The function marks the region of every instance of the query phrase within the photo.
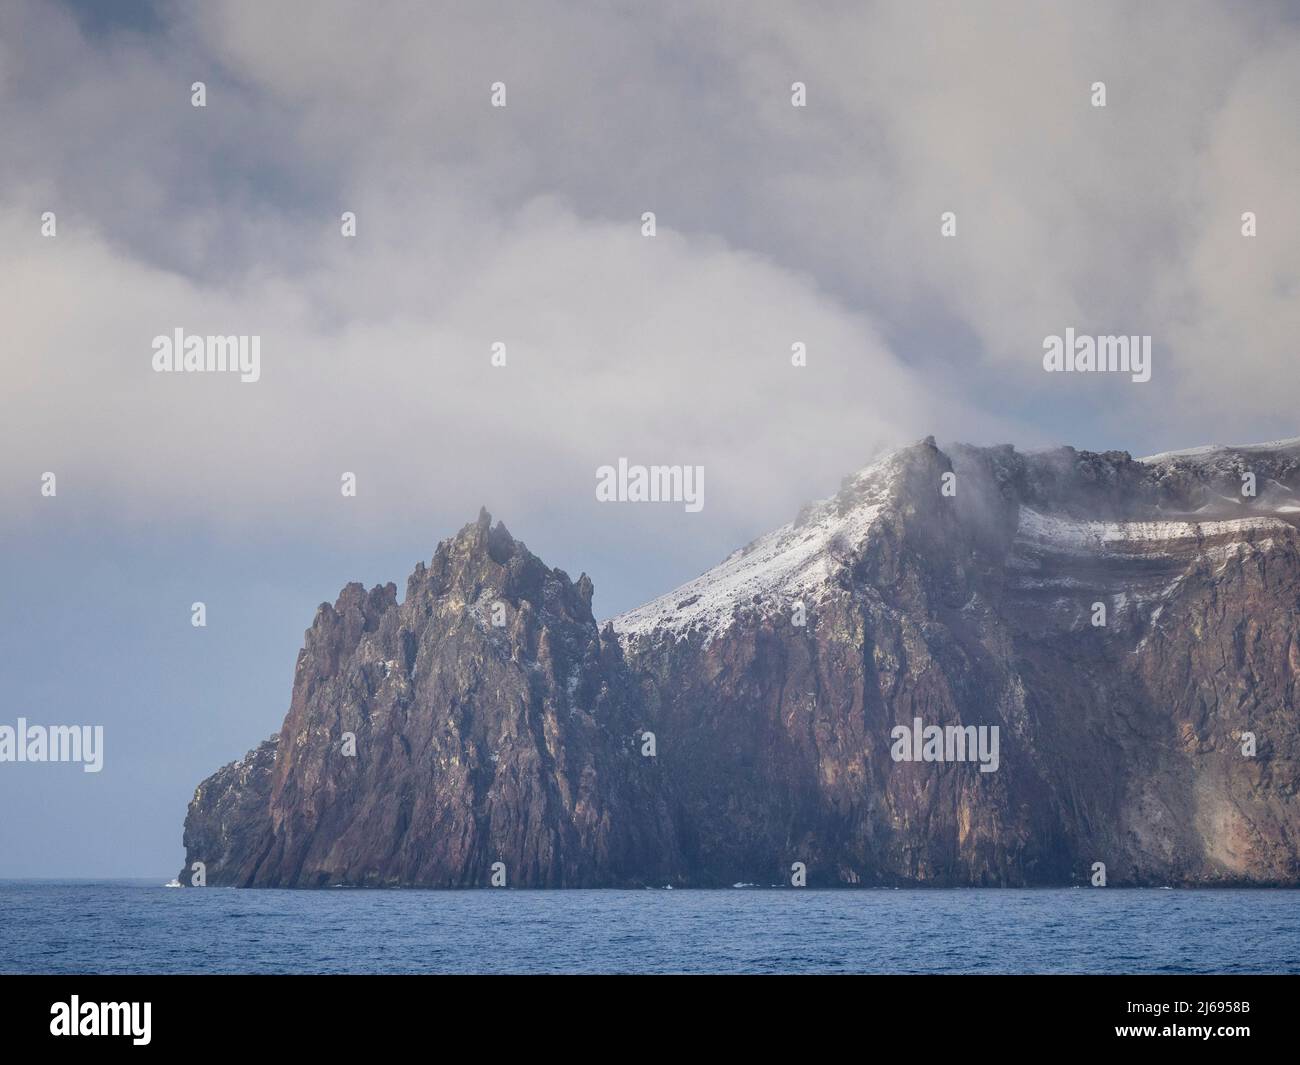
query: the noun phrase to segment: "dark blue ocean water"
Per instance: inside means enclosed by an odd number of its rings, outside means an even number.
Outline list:
[[[0,882],[0,971],[8,973],[382,973],[554,972],[937,973],[1175,973],[1300,972],[1300,892],[1085,889],[1041,890],[858,890],[740,889],[709,891],[437,891],[166,889],[153,882]]]

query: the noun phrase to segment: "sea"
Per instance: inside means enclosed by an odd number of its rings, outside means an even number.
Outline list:
[[[169,888],[157,881],[0,881],[0,972],[12,974],[379,973],[1098,973],[1300,973],[1300,892],[1280,890],[1074,889],[834,890],[744,887],[715,890],[263,890]]]

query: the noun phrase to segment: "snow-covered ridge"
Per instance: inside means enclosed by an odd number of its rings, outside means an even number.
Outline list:
[[[892,451],[848,480],[838,495],[805,507],[799,518],[733,553],[716,567],[667,594],[611,620],[616,632],[626,640],[663,630],[682,638],[695,628],[703,632],[706,641],[730,627],[739,606],[791,609],[795,601],[805,601],[809,606],[830,587],[833,574],[845,557],[860,548],[879,516],[900,472],[899,451]]]
[[[621,639],[628,643],[658,632],[681,640],[694,631],[707,642],[731,627],[738,616],[751,612],[765,614],[790,611],[799,600],[810,608],[836,592],[839,571],[868,543],[892,495],[897,491],[908,447],[890,452],[846,481],[837,496],[806,506],[796,520],[754,541],[699,577],[650,602],[610,620]],[[1274,546],[1269,534],[1281,534],[1290,543],[1297,527],[1279,516],[1300,514],[1300,500],[1295,491],[1263,472],[1259,496],[1250,502],[1206,489],[1195,501],[1209,500],[1185,519],[1137,521],[1081,520],[1020,506],[1016,539],[1023,546],[1050,551],[1115,557],[1155,555],[1193,550],[1212,557],[1248,543],[1263,551]],[[1231,449],[1214,446],[1154,456],[1140,461],[1156,464],[1192,455],[1210,465],[1240,452],[1288,452],[1300,450],[1300,438]],[[1249,513],[1253,516],[1225,516],[1224,509]]]
[[[1214,444],[1164,452],[1135,460],[1145,464],[1156,464],[1182,458],[1197,458],[1232,452],[1254,452],[1290,450],[1300,448],[1300,437],[1285,439],[1255,444],[1239,445],[1222,445]]]
[[[1155,544],[1175,546],[1181,541],[1196,542],[1207,538],[1227,536],[1241,537],[1250,533],[1287,530],[1291,527],[1282,520],[1268,516],[1199,521],[1089,521],[1045,514],[1023,506],[1019,510],[1018,540],[1076,552],[1123,553],[1123,548]]]

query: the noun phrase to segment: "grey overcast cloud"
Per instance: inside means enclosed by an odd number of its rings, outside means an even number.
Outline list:
[[[172,877],[184,858],[180,827],[197,783],[282,727],[305,629],[348,581],[396,584],[485,508],[546,563],[594,582],[593,612],[602,623],[668,593],[785,522],[888,451],[921,441],[1152,453],[1295,438],[1300,407],[1300,4],[1279,2],[496,3],[5,1],[0,7],[1,582],[0,719],[102,726],[102,767],[0,764],[0,877]],[[604,506],[597,470],[609,467],[612,498],[629,499],[622,460],[703,469],[701,506]],[[1150,343],[1144,372],[1045,372],[1045,351],[1117,336]],[[243,373],[158,372],[162,348],[183,364],[186,336],[256,337]]]

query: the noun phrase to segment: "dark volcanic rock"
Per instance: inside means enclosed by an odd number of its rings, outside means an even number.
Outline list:
[[[681,875],[678,851],[654,766],[639,755],[639,704],[612,631],[600,634],[591,611],[592,582],[549,569],[484,513],[413,573],[400,606],[392,584],[366,591],[358,584],[346,586],[335,605],[321,604],[299,657],[290,709],[278,738],[200,786],[186,822],[187,863],[205,861],[209,883],[255,886],[389,885],[486,886],[494,863],[503,862],[509,885],[548,887],[670,882]],[[346,733],[355,737],[355,757],[345,753]]]
[[[1009,448],[952,448],[951,458],[928,441],[889,456],[846,482],[840,494],[673,593],[616,620],[632,666],[649,678],[664,765],[691,874],[698,882],[775,881],[802,860],[811,884],[1027,884],[1087,882],[1094,862],[1104,862],[1109,884],[1300,883],[1300,728],[1293,699],[1300,660],[1300,557],[1296,527],[1296,444],[1199,452],[1135,462],[1127,453],[1049,452],[1024,456]],[[894,762],[890,730],[917,717],[927,725],[998,726],[1000,768],[984,774],[971,762]],[[1241,473],[1255,471],[1260,493],[1243,497]],[[1246,731],[1258,738],[1255,757],[1241,753]],[[956,494],[940,493],[948,471],[956,472]],[[1097,603],[1106,608],[1105,625],[1093,625]],[[798,603],[808,623],[793,624]]]
[[[290,711],[279,736],[200,785],[186,823],[187,862],[205,861],[209,883],[312,886],[326,884],[485,885],[497,860],[514,886],[788,883],[793,863],[804,863],[809,884],[1083,884],[1100,861],[1111,884],[1300,884],[1300,727],[1293,698],[1300,669],[1300,444],[1212,448],[1136,461],[1127,454],[955,447],[943,452],[928,438],[845,479],[840,491],[681,588],[597,630],[590,581],[550,570],[484,515],[417,569],[399,606],[394,588],[347,587],[333,608],[322,605],[301,652]],[[923,724],[998,731],[996,771],[965,761],[895,761],[892,729]],[[644,729],[655,733],[656,757],[641,755]],[[356,735],[356,757],[343,754],[344,733]],[[492,604],[500,602],[507,624],[492,626]],[[1253,474],[1257,492],[1242,495],[1243,474]]]

